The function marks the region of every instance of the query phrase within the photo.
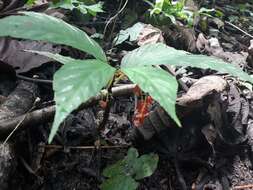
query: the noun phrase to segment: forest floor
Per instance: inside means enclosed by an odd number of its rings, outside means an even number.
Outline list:
[[[101,102],[90,105],[71,114],[61,126],[51,145],[47,143],[54,112],[51,107],[54,105],[52,83],[53,75],[60,65],[47,58],[22,51],[26,49],[44,50],[83,59],[86,55],[70,47],[26,40],[20,40],[8,38],[0,38],[0,135],[2,143],[0,158],[0,190],[96,190],[105,179],[102,174],[103,169],[123,158],[129,147],[133,146],[137,148],[140,154],[154,152],[159,155],[159,165],[153,175],[140,181],[139,190],[206,190],[253,189],[253,97],[252,84],[237,79],[208,69],[184,68],[172,68],[179,82],[177,113],[181,115],[183,127],[178,129],[162,110],[156,102],[149,108],[149,114],[141,125],[137,127],[133,123],[136,112],[136,96],[131,93],[126,93],[113,97],[107,119],[98,137],[96,129],[103,120],[104,110]],[[47,10],[47,3],[30,7],[24,6],[24,1],[10,0],[9,4],[4,3],[0,10],[0,18],[17,13],[20,10],[44,12],[62,19],[80,28],[97,40],[105,50],[112,66],[117,66],[124,55],[128,52],[143,44],[161,42],[177,49],[184,50],[196,54],[203,54],[216,57],[241,68],[249,74],[253,74],[253,2],[249,2],[222,0],[212,4],[202,5],[208,8],[213,8],[222,12],[222,17],[200,15],[192,27],[179,21],[177,25],[156,22],[146,19],[148,4],[142,1],[129,0],[124,8],[124,1],[106,0],[103,6],[104,12],[99,14],[95,17],[85,17],[74,11],[72,12],[60,9]],[[128,36],[116,44],[112,42],[123,29]],[[120,86],[129,86],[130,82],[126,79],[121,81]],[[13,129],[17,128],[8,141],[4,142]],[[40,112],[27,119],[27,115],[36,111]],[[222,91],[219,91],[220,85],[225,81]],[[191,99],[185,99],[186,93]],[[131,34],[137,38],[131,39]],[[166,127],[160,130],[159,126]]]

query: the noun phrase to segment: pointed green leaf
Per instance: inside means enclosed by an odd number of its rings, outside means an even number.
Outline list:
[[[227,73],[233,76],[238,77],[242,80],[248,81],[253,83],[253,78],[246,73],[241,70],[240,68],[233,65],[225,62],[219,59],[208,56],[202,55],[197,55],[191,54],[185,51],[175,49],[167,46],[161,43],[151,44],[145,45],[127,54],[122,60],[121,67],[131,67],[149,65],[166,65],[166,64],[178,66],[187,66],[205,69],[212,69],[222,73]]]
[[[55,73],[53,83],[53,87],[55,94],[56,108],[56,112],[55,117],[49,138],[49,143],[51,142],[58,129],[59,126],[68,115],[82,103],[86,101],[91,97],[96,95],[108,82],[113,76],[115,69],[109,65],[105,63],[95,59],[91,60],[77,60],[59,55],[48,54],[47,56],[52,58],[64,64],[59,70]]]
[[[176,123],[180,126],[181,126],[180,122],[176,115],[175,109],[175,105],[177,94],[178,85],[176,79],[164,70],[156,68],[144,66],[145,67],[124,68],[120,69],[130,78],[130,80],[139,85],[142,90],[149,93],[167,112]]]
[[[179,58],[179,61],[175,61],[168,64],[178,66],[194,67],[204,69],[210,69],[215,70],[221,73],[227,73],[242,80],[247,81],[253,83],[253,78],[245,72],[240,68],[233,65],[225,62],[219,59],[203,55],[196,55],[190,54],[192,55],[189,55]]]
[[[34,40],[39,40],[46,41],[58,44],[68,45],[88,53],[92,55],[96,58],[102,61],[106,61],[106,57],[101,47],[84,32],[81,30],[57,18],[40,13],[30,12],[22,12],[23,16],[10,16],[0,19],[0,36],[8,36],[16,38],[20,38]]]
[[[155,44],[148,44],[134,50],[125,55],[121,63],[121,67],[132,67],[148,65],[160,65],[167,64],[172,60],[177,60],[179,56],[183,56],[187,53],[183,51],[179,51],[173,48],[169,48],[169,47],[162,43],[157,43]]]

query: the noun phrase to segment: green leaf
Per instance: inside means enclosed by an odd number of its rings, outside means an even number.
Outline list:
[[[46,41],[58,44],[68,45],[88,53],[92,55],[96,58],[102,61],[107,61],[106,57],[101,47],[84,32],[81,30],[61,20],[51,16],[45,14],[32,12],[21,12],[24,16],[10,16],[0,19],[0,24],[1,28],[0,32],[0,36],[10,36],[16,38],[20,38],[34,40],[39,40]]]
[[[125,55],[121,63],[121,67],[132,67],[148,65],[160,65],[167,64],[172,60],[177,60],[179,56],[185,55],[185,53],[183,50],[182,52],[173,48],[169,48],[169,47],[162,43],[157,43],[155,44],[148,44],[134,50]]]
[[[62,0],[60,1],[55,3],[51,2],[50,4],[50,8],[60,8],[70,10],[74,10],[72,9],[77,8],[73,5],[72,0]]]
[[[77,108],[82,103],[86,101],[91,97],[96,95],[108,82],[114,75],[115,69],[109,65],[101,61],[95,59],[87,60],[78,60],[66,57],[45,52],[38,53],[44,55],[62,63],[65,64],[55,73],[53,83],[53,87],[55,94],[54,98],[56,102],[56,112],[55,117],[51,131],[49,137],[49,142],[50,144],[58,129],[59,126],[70,113]]]
[[[103,171],[103,176],[110,178],[114,176],[121,175],[125,175],[126,160],[124,159],[122,160],[120,160],[114,164],[105,168]]]
[[[133,173],[132,169],[133,165],[133,164],[136,160],[138,157],[138,151],[134,148],[129,148],[127,155],[125,158],[108,167],[103,170],[103,175],[106,177],[112,177],[116,175],[124,175],[122,174],[129,175]]]
[[[122,175],[118,175],[105,181],[100,187],[103,190],[133,190],[137,189],[138,185],[138,183],[130,176]]]
[[[244,81],[247,81],[253,83],[253,78],[245,72],[240,68],[233,65],[229,63],[227,63],[219,59],[203,55],[196,55],[190,54],[192,55],[187,55],[182,57],[177,61],[169,62],[171,63],[168,64],[177,66],[194,67],[204,69],[210,69],[215,70],[221,73],[227,73]]]
[[[143,155],[135,162],[134,163],[133,167],[135,172],[135,176],[134,176],[136,180],[139,180],[152,175],[156,169],[158,164],[159,159],[158,155],[154,154],[151,154],[147,155]]]
[[[125,30],[121,30],[118,35],[114,40],[115,41],[115,45],[118,45],[122,43],[128,39],[128,37],[131,42],[137,40],[138,37],[141,31],[144,27],[144,24],[139,22],[135,24],[131,27]]]
[[[37,1],[35,0],[28,0],[26,3],[26,4],[31,6],[32,5]]]
[[[134,162],[136,158],[138,158],[139,155],[137,149],[133,148],[129,148],[126,159],[127,164],[128,163],[133,163]]]
[[[81,9],[86,9],[91,15],[96,16],[97,12],[98,13],[104,12],[102,8],[103,3],[102,2],[98,2],[98,3],[91,5],[80,4],[78,7]]]
[[[137,184],[133,178],[133,177],[137,180],[147,177],[153,174],[153,173],[157,167],[159,158],[158,159],[158,155],[152,154],[142,155],[139,159],[138,156],[138,151],[134,148],[130,148],[128,151],[127,156],[123,159],[119,161],[115,164],[104,169],[103,174],[105,177],[109,177],[111,179],[108,179],[100,186],[102,190],[117,190],[121,189],[132,190],[136,189],[138,186],[138,182]]]
[[[242,80],[247,81],[253,83],[253,78],[246,73],[241,70],[240,68],[216,58],[208,56],[202,55],[197,55],[191,54],[185,51],[175,49],[167,46],[161,43],[151,44],[145,45],[127,54],[122,60],[121,68],[129,67],[153,65],[171,65],[180,66],[193,67],[205,69],[210,69],[215,70],[221,73],[227,73],[233,76],[238,77]]]
[[[149,93],[152,97],[154,99],[161,105],[175,122],[180,126],[181,126],[180,122],[177,116],[176,115],[175,109],[175,105],[177,94],[178,84],[175,78],[165,71],[161,69],[157,68],[154,68],[151,66],[148,67],[146,66],[142,67],[137,67],[131,68],[133,67],[125,68],[120,69],[130,78],[130,80],[139,85],[142,90]]]

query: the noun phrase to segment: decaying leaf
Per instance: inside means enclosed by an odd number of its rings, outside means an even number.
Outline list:
[[[190,106],[197,107],[201,105],[202,105],[202,101],[206,96],[211,94],[214,92],[221,92],[226,89],[227,85],[227,81],[222,78],[218,76],[213,76],[215,75],[211,76],[206,76],[200,79],[195,83],[191,86],[187,93],[185,94],[181,97],[177,99],[177,104],[181,105],[182,106]]]
[[[49,62],[52,60],[50,58],[43,56],[34,54],[29,52],[25,52],[24,50],[30,50],[45,51],[53,53],[59,53],[61,49],[60,46],[55,46],[55,45],[43,42],[29,41],[21,41],[13,39],[7,38],[1,38],[0,41],[0,59],[1,61],[10,65],[15,69],[17,73],[21,73],[29,71],[30,69],[38,67],[45,63]]]
[[[160,29],[156,28],[149,24],[150,25],[145,25],[141,31],[137,39],[137,44],[140,46],[147,44],[154,44],[159,42],[164,43],[165,43],[165,41],[163,37],[162,32]]]

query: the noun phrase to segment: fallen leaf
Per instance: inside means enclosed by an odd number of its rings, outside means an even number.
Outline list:
[[[146,44],[154,44],[159,42],[164,43],[165,43],[165,41],[163,37],[162,32],[160,29],[156,28],[149,24],[150,25],[145,25],[143,29],[141,31],[137,39],[137,44],[140,46],[142,46]]]
[[[35,53],[26,52],[23,50],[30,50],[45,51],[53,53],[59,53],[60,51],[60,47],[55,45],[43,42],[31,41],[25,40],[27,41],[20,41],[15,39],[5,38],[0,38],[0,61],[1,61],[10,65],[15,69],[17,73],[23,73],[28,71],[32,69],[32,68],[36,68],[42,65],[43,64],[51,61],[51,59],[44,56],[33,54]]]

